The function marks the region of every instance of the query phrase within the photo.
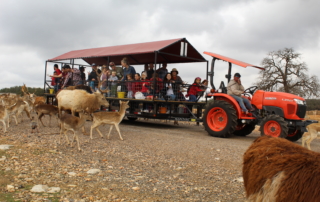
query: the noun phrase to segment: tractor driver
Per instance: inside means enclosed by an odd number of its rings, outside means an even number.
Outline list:
[[[253,111],[254,110],[249,100],[240,96],[242,95],[240,94],[244,93],[244,87],[242,86],[240,78],[242,76],[238,73],[235,73],[234,75],[234,79],[229,82],[227,87],[227,91],[228,95],[232,96],[239,104],[244,113],[247,114],[249,113],[248,110]]]

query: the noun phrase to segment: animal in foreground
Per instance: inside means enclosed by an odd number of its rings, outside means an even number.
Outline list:
[[[320,201],[320,153],[311,151],[287,140],[282,138],[276,138],[268,136],[264,136],[257,138],[244,154],[243,163],[243,176],[247,199],[251,202],[269,202],[303,202]]]
[[[37,122],[34,120],[34,116],[33,118],[32,116],[30,125],[31,127],[31,133],[35,132],[34,131],[34,130],[38,130],[37,131],[39,134],[38,126]]]
[[[4,105],[0,105],[0,120],[3,124],[3,131],[6,132],[7,132],[6,127],[6,122],[5,122],[8,118],[8,113],[6,107]]]
[[[308,132],[305,132],[302,137],[302,146],[303,148],[305,144],[305,142],[307,146],[310,151],[311,149],[310,145],[313,140],[317,138],[318,134],[317,127],[317,125],[313,124],[310,125],[308,125],[307,128]]]
[[[101,107],[101,105],[108,107],[109,105],[108,101],[105,98],[101,92],[96,92],[92,94],[90,94],[83,90],[61,90],[57,95],[59,115],[61,115],[61,110],[71,110],[72,115],[75,115],[75,112],[79,112],[85,109],[88,113],[92,113]],[[84,134],[86,134],[84,129],[83,128]]]
[[[72,131],[74,135],[71,143],[71,147],[72,147],[72,145],[74,138],[76,138],[78,146],[78,150],[80,151],[81,150],[79,141],[78,134],[77,133],[80,128],[83,127],[87,119],[91,120],[91,117],[89,113],[83,111],[79,113],[80,117],[77,117],[70,114],[64,113],[60,118],[61,127],[59,141],[59,145],[62,135],[62,133],[64,133],[66,138],[67,144],[70,144],[70,143],[69,139],[67,135],[67,131]]]
[[[90,137],[92,140],[92,130],[95,128],[98,133],[99,133],[102,138],[103,136],[99,129],[98,130],[98,126],[107,124],[110,125],[111,125],[109,131],[108,135],[108,139],[110,138],[110,134],[113,127],[114,125],[118,132],[120,139],[123,140],[119,129],[119,125],[123,118],[125,114],[126,109],[129,108],[129,104],[128,106],[129,101],[120,101],[120,108],[119,112],[101,112],[93,113],[93,121],[90,132]]]
[[[51,116],[55,116],[57,119],[58,121],[58,116],[57,118],[58,112],[58,107],[52,105],[46,104],[37,104],[35,107],[35,111],[37,112],[38,116],[38,123],[40,119],[40,121],[43,127],[45,127],[45,126],[42,121],[42,117],[45,115],[49,115],[50,117],[49,128],[51,125]]]

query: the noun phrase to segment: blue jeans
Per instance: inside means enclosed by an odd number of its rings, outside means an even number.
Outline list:
[[[197,101],[197,97],[194,95],[189,95],[189,102],[196,102]]]
[[[249,108],[250,111],[252,108],[253,108],[249,100],[248,99],[233,95],[231,95],[239,104],[241,108],[244,112],[247,112]]]

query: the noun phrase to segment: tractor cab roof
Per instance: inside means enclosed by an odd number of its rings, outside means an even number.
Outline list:
[[[263,70],[265,69],[262,67],[257,66],[247,63],[234,59],[224,56],[214,53],[208,52],[204,52],[204,54],[211,56],[219,60],[221,60],[232,63],[245,68],[249,66]]]

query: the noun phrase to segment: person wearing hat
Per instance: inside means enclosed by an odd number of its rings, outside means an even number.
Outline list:
[[[114,62],[110,62],[109,65],[111,67],[112,71],[116,71],[116,75],[118,78],[119,81],[123,76],[123,69],[121,67],[117,67]]]
[[[242,97],[241,94],[244,93],[244,88],[242,84],[240,79],[241,75],[239,73],[235,73],[234,75],[234,79],[229,82],[227,87],[227,91],[228,95],[232,96],[239,104],[241,108],[244,112],[246,114],[248,114],[248,108],[250,111],[254,109],[253,108],[249,100],[245,98]]]
[[[174,93],[175,94],[177,99],[181,101],[184,101],[185,100],[184,96],[181,92],[180,90],[182,82],[182,80],[180,76],[178,76],[178,70],[175,68],[174,67],[171,71],[172,79],[172,83],[174,83],[175,84]]]
[[[94,62],[92,65],[92,71],[89,73],[88,78],[88,79],[90,83],[90,87],[91,87],[93,92],[95,92],[96,87],[97,89],[98,83],[98,77],[97,79],[98,74],[101,74],[101,70],[97,68],[97,66]]]

